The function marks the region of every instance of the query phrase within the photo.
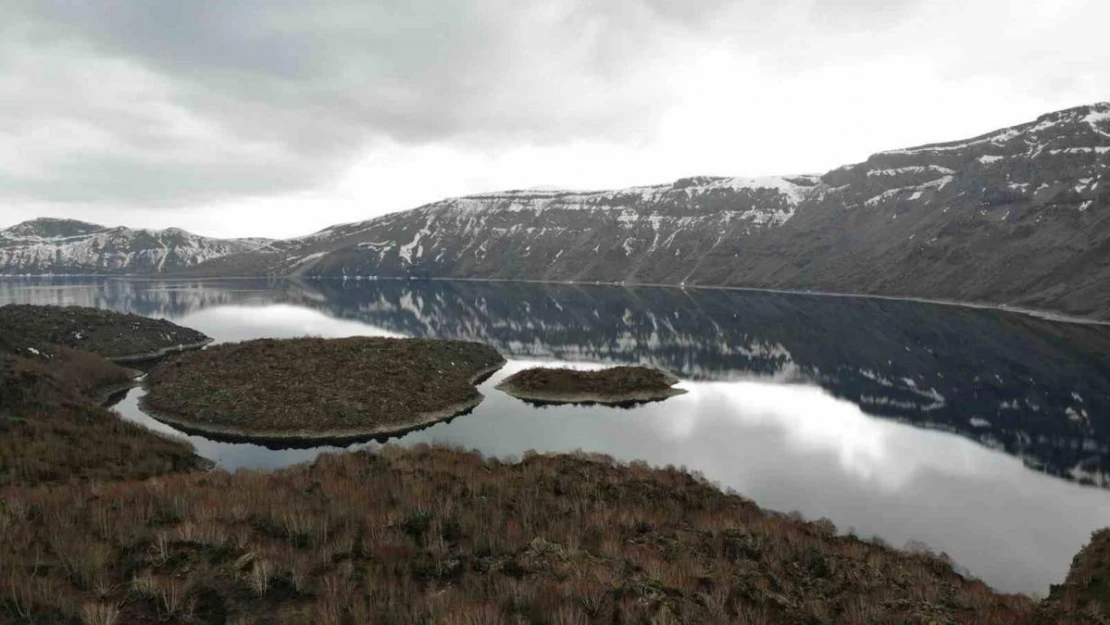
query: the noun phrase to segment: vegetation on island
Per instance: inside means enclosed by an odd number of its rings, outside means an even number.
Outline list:
[[[282,340],[265,339],[222,345],[172,358],[151,370],[144,405],[157,418],[195,430],[267,440],[330,438],[392,432],[455,416],[477,405],[483,399],[474,384],[501,367],[505,361],[495,349],[476,342],[356,337],[340,339],[307,338]]]
[[[45,346],[57,346],[73,348],[119,362],[150,360],[174,351],[202,346],[211,340],[203,333],[174,324],[164,319],[156,319],[92,308],[11,304],[0,307],[0,348],[12,353],[34,354]]]
[[[586,371],[567,368],[533,367],[516,373],[502,381],[497,388],[517,398],[532,402],[547,403],[625,404],[660,400],[685,393],[682,389],[672,388],[680,380],[663,370],[640,366],[618,366],[603,369]]]

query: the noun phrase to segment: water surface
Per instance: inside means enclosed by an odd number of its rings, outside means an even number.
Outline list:
[[[900,545],[918,540],[951,557],[1000,590],[1043,594],[1064,577],[1070,560],[1094,529],[1110,524],[1110,331],[1104,327],[1064,324],[1003,312],[894,301],[726,291],[409,281],[315,282],[236,280],[176,282],[75,279],[0,280],[0,302],[78,304],[166,317],[226,342],[262,337],[381,335],[463,338],[491,343],[509,358],[509,365],[479,387],[487,398],[474,412],[391,441],[396,443],[445,442],[500,456],[517,456],[527,450],[556,451],[587,449],[661,465],[684,465],[772,509],[831,519],[840,528]],[[533,407],[493,389],[502,378],[533,364],[593,367],[619,362],[663,366],[682,378],[686,395],[634,408]],[[188,436],[200,453],[227,468],[279,468],[337,448],[278,449]],[[167,433],[180,434],[137,409],[138,388],[115,405],[121,415]]]

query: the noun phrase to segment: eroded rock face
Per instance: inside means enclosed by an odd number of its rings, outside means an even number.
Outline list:
[[[754,179],[695,177],[655,186],[596,192],[534,190],[512,191],[449,199],[370,221],[333,227],[307,237],[279,242],[256,253],[233,255],[200,266],[202,274],[483,278],[743,286],[879,294],[1026,305],[1080,315],[1110,317],[1110,205],[1110,191],[1105,180],[1110,169],[1110,102],[1048,114],[1031,122],[968,140],[886,152],[824,174]]]

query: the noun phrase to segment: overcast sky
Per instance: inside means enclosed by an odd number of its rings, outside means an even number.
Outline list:
[[[216,236],[290,236],[472,192],[544,185],[579,188],[608,188],[663,182],[691,174],[742,175],[820,173],[884,149],[971,136],[1072,106],[1110,99],[1110,3],[1105,0],[345,0],[305,2],[301,0],[6,0],[0,24],[0,227],[38,216],[72,217],[111,225],[178,227]]]

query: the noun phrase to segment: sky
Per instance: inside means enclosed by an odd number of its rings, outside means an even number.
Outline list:
[[[883,150],[969,137],[1068,107],[1110,100],[1110,46],[1105,45],[1110,3],[1105,0],[647,0],[144,0],[6,0],[0,27],[0,228],[44,215],[135,227],[181,227],[204,235],[289,237],[469,193],[540,186],[601,189],[660,183],[691,175],[751,176],[824,172]]]

